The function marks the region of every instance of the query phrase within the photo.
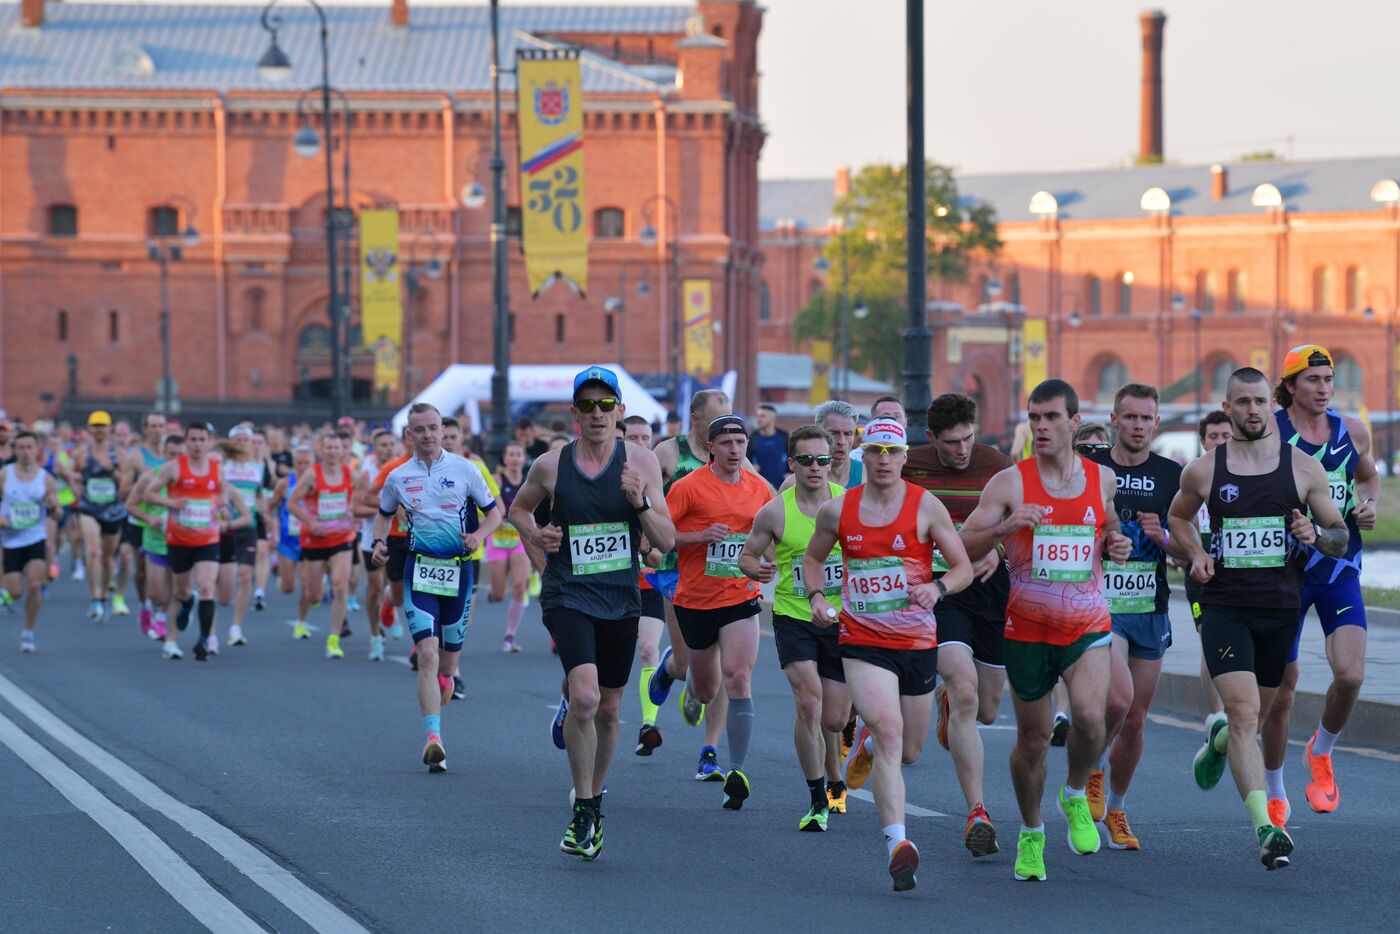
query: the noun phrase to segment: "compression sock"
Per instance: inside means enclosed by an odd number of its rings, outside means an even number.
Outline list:
[[[754,720],[754,708],[752,698],[730,698],[726,724],[729,751],[732,768],[742,770],[750,744]]]
[[[1267,796],[1265,791],[1256,789],[1251,791],[1246,795],[1244,803],[1256,832],[1263,827],[1273,825],[1269,817],[1267,807]]]
[[[819,810],[823,808],[827,807],[827,801],[824,782],[824,778],[819,777],[816,779],[810,779],[806,780],[811,800],[812,807]]]
[[[212,632],[213,628],[216,606],[213,601],[200,601],[198,611],[201,641],[208,639]]]
[[[1320,722],[1312,742],[1312,755],[1331,755],[1335,743],[1341,733],[1330,733]]]
[[[656,669],[653,665],[641,668],[641,677],[638,685],[642,714],[642,723],[655,725],[659,707],[650,701],[649,683]]]
[[[1107,796],[1106,806],[1106,810],[1111,811],[1123,811],[1126,794],[1118,794],[1110,790]]]
[[[1287,799],[1284,782],[1283,767],[1276,769],[1265,769],[1267,794],[1268,798]]]
[[[507,610],[507,619],[506,638],[513,639],[524,614],[525,608],[525,604],[523,600],[510,599]]]
[[[906,829],[906,825],[902,824],[892,824],[884,827],[883,832],[887,849],[887,855],[892,856],[897,845],[907,839]]]
[[[187,628],[190,616],[194,606],[194,599],[192,595],[191,597],[181,602],[180,607],[177,613],[176,624],[178,631],[183,632]]]
[[[425,715],[422,717],[428,740],[440,736],[441,715]]]

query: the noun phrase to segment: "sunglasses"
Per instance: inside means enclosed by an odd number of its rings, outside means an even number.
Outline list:
[[[832,459],[831,455],[827,454],[820,455],[806,454],[796,454],[792,459],[798,464],[802,466],[811,466],[814,464],[825,467],[831,463]]]
[[[906,452],[908,449],[908,445],[898,444],[879,444],[872,443],[860,445],[865,455],[875,457]]]
[[[596,400],[576,400],[574,404],[579,411],[585,414],[590,414],[594,412],[595,408],[600,411],[606,413],[612,412],[619,403],[618,399],[610,397]]]
[[[1112,446],[1107,443],[1080,443],[1075,446],[1075,451],[1082,456],[1090,456],[1094,454],[1108,451]]]

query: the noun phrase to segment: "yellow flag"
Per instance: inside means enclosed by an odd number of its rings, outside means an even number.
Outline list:
[[[367,210],[360,213],[361,317],[364,347],[373,348],[380,339],[386,339],[397,346],[402,344],[402,317],[398,233],[398,212],[394,210]]]
[[[832,359],[833,344],[831,340],[815,339],[811,342],[812,382],[810,389],[810,404],[815,407],[830,398],[829,382]]]
[[[714,371],[713,327],[711,283],[708,279],[689,279],[683,281],[682,290],[683,298],[684,350],[685,372],[702,380],[708,380]]]
[[[1269,374],[1270,353],[1268,349],[1256,348],[1251,351],[1250,366],[1255,368],[1266,374]]]
[[[386,338],[382,338],[373,344],[374,356],[374,390],[392,392],[397,388],[401,377],[401,358],[398,347]]]
[[[1023,321],[1022,338],[1022,357],[1023,375],[1022,384],[1025,394],[1048,378],[1048,355],[1047,324],[1043,318],[1027,318]],[[1024,404],[1025,398],[1013,400],[1018,412]]]
[[[581,294],[586,293],[588,233],[584,215],[583,105],[579,62],[576,51],[519,50],[517,62],[519,141],[523,200],[522,233],[528,281],[532,295],[538,295],[556,275],[569,281]]]

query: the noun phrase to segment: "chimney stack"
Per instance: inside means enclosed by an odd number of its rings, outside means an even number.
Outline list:
[[[21,17],[21,26],[29,28],[37,28],[43,26],[45,0],[22,0]]]
[[[1216,163],[1211,166],[1211,196],[1213,201],[1221,201],[1228,195],[1228,186],[1227,169],[1225,165]]]
[[[850,191],[850,167],[845,165],[841,165],[836,168],[833,190],[834,196],[838,199],[842,198],[848,195]]]
[[[1142,11],[1139,18],[1142,36],[1142,63],[1139,162],[1155,164],[1163,162],[1162,60],[1163,38],[1166,15],[1160,10]]]
[[[405,28],[409,27],[409,10],[407,0],[392,0],[391,17],[391,22],[394,27]]]

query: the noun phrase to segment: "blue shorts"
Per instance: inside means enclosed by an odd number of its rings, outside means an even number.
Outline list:
[[[1303,584],[1301,596],[1299,624],[1289,659],[1289,663],[1297,661],[1301,634],[1309,607],[1315,607],[1325,636],[1331,636],[1340,626],[1353,625],[1366,629],[1367,624],[1359,577],[1347,577],[1327,584],[1317,585]]]
[[[661,592],[667,601],[673,603],[679,580],[679,573],[678,569],[666,570],[659,569],[654,572],[653,587]]]
[[[474,562],[465,559],[459,563],[458,594],[450,596],[414,589],[416,565],[420,556],[410,552],[406,557],[404,579],[404,607],[410,632],[415,644],[430,637],[438,638],[443,650],[449,652],[459,652],[463,646],[474,586]]]
[[[284,557],[293,562],[299,562],[301,559],[301,547],[298,540],[293,540],[283,539],[278,542],[277,551],[280,556]]]
[[[1172,642],[1170,616],[1165,613],[1124,613],[1111,615],[1113,637],[1127,640],[1130,657],[1152,660],[1161,659]]]

